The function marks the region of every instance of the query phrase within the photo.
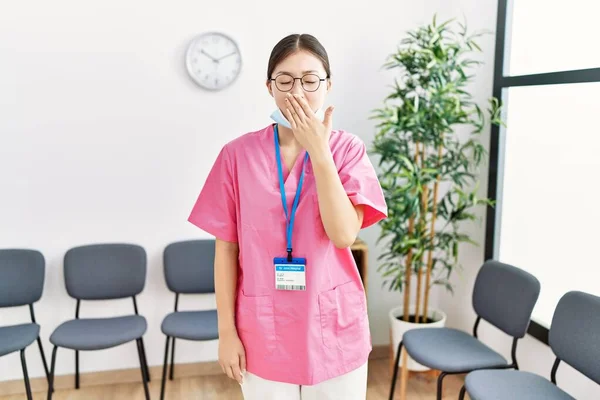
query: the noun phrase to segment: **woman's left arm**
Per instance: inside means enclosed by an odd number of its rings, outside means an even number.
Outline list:
[[[353,244],[362,226],[364,214],[363,205],[354,206],[347,194],[342,184],[329,147],[320,151],[313,152],[311,158],[317,189],[319,209],[326,234],[337,248],[347,248]]]
[[[316,181],[318,200],[321,217],[327,235],[337,248],[347,248],[353,244],[363,224],[364,211],[362,205],[354,206],[347,194],[340,179],[329,145],[329,138],[331,134],[333,107],[328,107],[323,121],[319,121],[305,99],[301,96],[288,94],[286,100],[286,114],[296,138],[299,142],[309,153]]]

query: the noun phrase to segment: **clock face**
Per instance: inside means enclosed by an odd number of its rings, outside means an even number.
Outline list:
[[[232,84],[239,75],[242,63],[240,50],[235,41],[228,36],[224,34],[216,32],[210,32],[198,36],[191,41],[187,52],[186,61],[188,72],[194,81],[205,89],[214,90],[220,90]]]

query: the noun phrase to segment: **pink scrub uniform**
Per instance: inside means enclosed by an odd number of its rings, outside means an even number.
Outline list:
[[[293,256],[306,259],[305,290],[281,290],[276,288],[274,257],[286,257],[286,218],[282,203],[274,144],[274,126],[270,125],[260,131],[248,133],[226,144],[220,152],[194,205],[188,220],[195,225],[219,239],[239,243],[239,262],[235,320],[238,334],[245,348],[248,372],[267,380],[303,385],[313,385],[347,373],[365,364],[372,349],[364,288],[350,248],[338,249],[327,237],[320,215],[315,178],[310,160],[306,163],[304,177],[293,228]],[[386,217],[387,209],[383,193],[364,144],[358,137],[340,130],[331,132],[330,146],[340,179],[350,200],[356,205],[364,205],[363,229]],[[282,161],[288,210],[291,210],[302,170],[305,152],[301,152],[290,172]]]

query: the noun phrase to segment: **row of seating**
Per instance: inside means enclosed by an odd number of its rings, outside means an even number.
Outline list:
[[[556,372],[562,360],[600,385],[600,297],[578,291],[567,292],[560,300],[555,310],[549,333],[549,344],[556,357],[552,368],[550,381],[536,374],[520,371],[516,355],[518,340],[524,337],[528,329],[532,312],[540,293],[540,282],[532,274],[510,265],[491,260],[484,263],[477,276],[472,297],[472,303],[476,316],[473,334],[450,328],[418,328],[406,332],[398,346],[389,398],[393,399],[402,348],[417,362],[427,367],[441,371],[437,381],[437,399],[442,400],[442,386],[444,377],[451,374],[467,374],[459,396],[460,400],[468,393],[472,400],[508,400],[525,399],[564,400],[573,398],[556,385]],[[483,319],[513,338],[510,362],[477,338],[478,326]]]
[[[35,320],[34,304],[42,298],[45,276],[45,258],[40,251],[29,249],[0,249],[0,307],[29,306],[31,323],[0,327],[0,357],[20,350],[25,387],[28,400],[32,399],[25,355],[25,348],[37,341],[48,382],[48,400],[52,398],[56,360],[58,347],[75,351],[75,387],[79,389],[79,352],[106,349],[136,341],[143,384],[146,399],[150,398],[147,384],[150,378],[143,337],[147,329],[146,319],[138,312],[136,297],[145,287],[147,264],[147,256],[143,247],[134,244],[120,243],[106,243],[80,246],[69,249],[64,256],[64,279],[68,295],[76,300],[75,319],[60,324],[51,334],[50,341],[53,346],[50,370],[47,364],[43,346],[39,336],[40,326]],[[190,240],[172,243],[165,247],[163,254],[164,272],[167,288],[175,294],[174,312],[167,315],[163,320],[161,328],[166,337],[165,352],[162,375],[161,400],[164,398],[169,350],[171,355],[169,378],[173,380],[174,370],[175,340],[180,339],[199,341],[218,339],[217,310],[191,311],[178,311],[179,294],[201,294],[214,293],[214,240]],[[103,318],[79,318],[81,300],[106,300],[133,298],[133,315]]]

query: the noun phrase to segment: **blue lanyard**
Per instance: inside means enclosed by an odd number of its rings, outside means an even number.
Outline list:
[[[277,123],[274,128],[274,138],[276,157],[279,179],[281,197],[286,219],[286,227],[287,245],[288,261],[292,261],[292,237],[294,221],[299,199],[303,184],[305,170],[305,166],[309,156],[307,152],[304,158],[302,169],[296,193],[292,207],[291,214],[288,214],[287,202],[285,192],[279,142]]]

